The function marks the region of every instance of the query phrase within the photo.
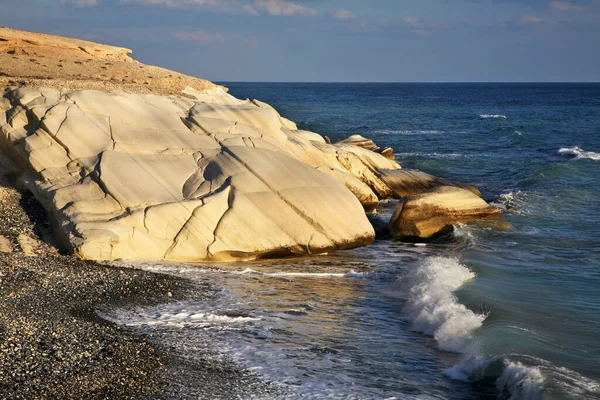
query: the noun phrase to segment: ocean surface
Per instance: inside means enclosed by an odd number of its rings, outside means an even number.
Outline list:
[[[460,226],[453,241],[424,246],[379,239],[369,247],[317,257],[222,265],[139,265],[135,267],[183,276],[213,285],[217,293],[206,302],[173,304],[153,308],[112,310],[104,316],[125,326],[149,332],[193,357],[208,347],[252,372],[278,389],[278,394],[262,395],[267,398],[336,399],[600,399],[600,84],[302,84],[224,83],[235,97],[265,100],[304,129],[315,131],[336,141],[357,133],[372,139],[379,145],[393,147],[400,164],[445,178],[462,181],[480,188],[485,199],[503,211],[515,230],[505,231]],[[380,207],[378,217],[387,222],[396,204],[388,201]],[[239,398],[261,398],[250,390]]]

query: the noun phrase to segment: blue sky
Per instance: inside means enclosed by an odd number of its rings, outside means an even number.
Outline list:
[[[196,0],[0,0],[0,25],[16,28],[81,38],[131,48],[135,59],[215,81],[296,81],[373,82],[384,81],[405,82],[600,81],[600,0],[547,1],[539,0]]]

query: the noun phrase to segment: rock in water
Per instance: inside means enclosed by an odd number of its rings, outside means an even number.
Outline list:
[[[45,207],[56,226],[61,244],[82,258],[103,260],[126,259],[149,259],[187,261],[211,259],[252,258],[276,254],[309,254],[364,245],[374,240],[374,232],[363,211],[377,208],[380,199],[392,193],[390,187],[375,174],[378,169],[398,169],[401,165],[376,152],[347,143],[332,143],[317,133],[302,130],[267,104],[257,100],[239,100],[228,94],[227,89],[207,81],[142,64],[129,57],[130,50],[78,40],[0,28],[0,91],[0,142],[0,149],[16,163],[14,167],[1,162],[0,177],[7,174],[23,183]]]
[[[499,228],[506,228],[510,227],[498,209],[489,205],[478,196],[467,190],[451,186],[440,186],[423,193],[406,197],[398,205],[389,224],[390,230],[396,238],[404,240],[422,240],[434,238],[438,234],[446,232],[454,225],[460,223],[470,223],[478,221],[485,221]]]
[[[405,169],[397,169],[395,170],[379,170],[377,174],[391,189],[395,197],[400,198],[425,192],[435,187],[442,186],[453,186],[465,189],[481,197],[480,191],[472,186],[439,178],[417,170]]]
[[[51,89],[13,88],[4,95],[10,101],[5,123],[0,127],[3,146],[21,166],[25,183],[56,221],[64,246],[82,258],[101,260],[128,259],[159,259],[183,261],[247,259],[276,254],[306,254],[326,252],[368,244],[374,239],[374,232],[364,213],[359,197],[368,209],[379,202],[374,192],[389,190],[374,174],[380,165],[398,165],[374,153],[347,145],[328,145],[303,131],[297,136],[292,124],[267,105],[238,100],[224,93],[212,97],[208,94],[199,102],[183,98],[93,91],[59,91]]]

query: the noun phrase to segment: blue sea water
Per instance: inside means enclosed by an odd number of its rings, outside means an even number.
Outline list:
[[[600,84],[312,84],[224,83],[235,97],[264,100],[303,129],[315,131],[336,141],[357,133],[372,139],[379,145],[392,147],[404,168],[415,168],[441,177],[465,182],[480,188],[485,199],[501,209],[515,230],[505,231],[459,226],[455,242],[421,246],[381,238],[369,247],[326,256],[218,266],[145,266],[211,283],[221,290],[210,302],[169,305],[157,310],[121,310],[120,321],[132,326],[152,326],[157,333],[166,326],[188,332],[176,337],[185,346],[199,340],[213,344],[234,360],[282,389],[282,398],[439,399],[600,399]],[[385,221],[393,213],[394,202],[381,205],[378,216]]]

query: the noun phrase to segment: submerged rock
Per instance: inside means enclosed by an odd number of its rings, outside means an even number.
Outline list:
[[[390,222],[389,227],[394,237],[404,240],[421,240],[430,239],[452,230],[452,226],[459,223],[470,223],[480,221],[484,221],[500,228],[509,228],[510,226],[497,208],[491,206],[479,197],[468,190],[451,186],[440,186],[423,193],[406,197],[398,204]]]
[[[417,170],[405,169],[397,169],[395,170],[379,170],[377,174],[391,189],[394,196],[398,198],[402,198],[408,196],[425,192],[435,187],[442,186],[452,186],[468,190],[481,198],[481,191],[472,186],[439,178]]]

